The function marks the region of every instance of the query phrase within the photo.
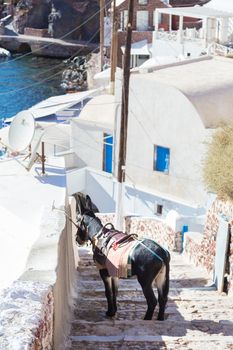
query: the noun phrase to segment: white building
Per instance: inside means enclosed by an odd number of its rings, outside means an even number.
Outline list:
[[[233,120],[233,73],[233,63],[232,59],[203,57],[199,59],[186,61],[156,68],[150,72],[132,73],[130,83],[128,134],[126,172],[126,187],[125,192],[126,212],[148,215],[155,214],[162,206],[165,214],[171,209],[188,214],[201,212],[200,208],[204,208],[207,200],[206,191],[202,182],[202,162],[205,155],[206,147],[205,142],[209,140],[214,129],[224,121]],[[104,169],[104,133],[112,134],[115,140],[112,155],[112,171],[117,163],[117,151],[119,136],[119,127],[120,109],[111,97],[102,96],[101,104],[96,102],[100,97],[92,99],[92,110],[88,121],[86,106],[83,110],[87,115],[73,122],[72,136],[75,150],[79,159],[78,166],[82,168],[91,167],[95,168],[95,173],[92,177],[92,185],[82,185],[78,190],[87,189],[97,205],[101,205],[101,191],[108,187],[111,199],[111,207],[114,211],[115,194],[114,183],[109,187],[109,182],[113,181],[113,177],[107,179],[108,185],[104,185],[104,180],[98,190],[97,197],[93,184],[93,177],[97,188],[98,178],[107,176],[100,172]],[[108,99],[115,103],[115,109],[108,111]],[[115,99],[119,101],[121,94],[120,88]],[[90,179],[90,169],[85,179]],[[101,206],[102,211],[107,210]]]
[[[77,156],[77,161],[75,165],[79,168],[88,166],[112,173],[112,163],[113,157],[112,146],[113,138],[115,131],[115,118],[119,103],[115,102],[115,97],[112,95],[101,95],[91,99],[83,109],[78,118],[73,118],[71,122],[71,146],[72,150]]]
[[[233,120],[233,63],[231,59],[222,58],[216,59],[207,58],[194,61],[186,61],[181,64],[174,64],[166,68],[157,69],[149,73],[131,75],[127,155],[127,167],[128,181],[147,190],[156,191],[176,197],[197,205],[203,206],[205,202],[205,190],[202,183],[202,163],[206,147],[205,143],[208,139],[213,129],[220,125],[224,121]]]
[[[156,9],[155,18],[155,38],[168,42],[178,51],[186,57],[188,55],[192,57],[197,57],[214,43],[223,44],[232,40],[233,29],[232,25],[233,15],[233,10],[231,9],[225,10],[222,8],[211,7],[211,3],[205,7],[200,6],[173,8],[162,8]],[[198,31],[196,28],[184,28],[184,17],[199,19],[201,27]],[[165,15],[169,16],[169,31],[163,31],[159,30],[159,19],[161,15]],[[179,16],[179,27],[178,31],[172,31],[172,16]],[[155,50],[156,48],[156,40],[155,43]]]

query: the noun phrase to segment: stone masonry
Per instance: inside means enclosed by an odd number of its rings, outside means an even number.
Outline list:
[[[185,248],[185,253],[196,265],[203,266],[208,272],[213,273],[214,261],[216,253],[216,237],[218,230],[219,225],[218,220],[218,216],[221,214],[225,215],[228,219],[230,226],[230,238],[228,255],[227,262],[228,284],[227,289],[231,294],[233,291],[233,235],[232,231],[233,221],[233,206],[232,202],[224,201],[220,199],[216,199],[209,210],[207,215],[206,222],[203,236],[197,235],[197,239],[195,239],[195,235],[191,236],[187,235],[186,243]]]
[[[172,251],[182,252],[182,237],[181,232],[176,232],[162,220],[158,218],[146,217],[142,217],[126,216],[125,219],[125,231],[129,234],[137,234],[139,238],[146,237],[153,239],[163,246],[167,248]],[[103,225],[110,222],[113,222],[115,215],[113,214],[98,214],[98,216],[101,220]]]

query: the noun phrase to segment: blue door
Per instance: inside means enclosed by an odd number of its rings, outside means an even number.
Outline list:
[[[108,134],[104,134],[104,153],[103,166],[103,170],[109,173],[112,173],[112,168],[113,150],[113,136]]]

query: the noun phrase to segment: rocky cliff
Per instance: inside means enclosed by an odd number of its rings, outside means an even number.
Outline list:
[[[15,13],[14,23],[14,27],[17,32],[23,34],[26,27],[40,29],[48,29],[49,35],[55,38],[60,38],[65,36],[65,39],[70,40],[79,40],[84,41],[97,42],[99,38],[98,32],[99,30],[99,0],[20,0],[17,5]]]

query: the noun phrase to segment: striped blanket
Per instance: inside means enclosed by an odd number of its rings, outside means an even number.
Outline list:
[[[131,254],[136,246],[136,245],[140,244],[136,240],[132,240],[122,245],[120,245],[115,249],[114,250],[114,245],[111,247],[108,253],[105,265],[107,269],[110,276],[115,277],[124,278],[128,278],[132,276],[131,261]]]
[[[127,278],[132,276],[131,260],[131,255],[136,246],[140,243],[132,237],[126,234],[111,230],[107,235],[98,239],[94,243],[93,248],[94,254],[93,258],[98,269],[102,269],[106,268],[108,271],[110,276],[115,277],[123,278]]]

